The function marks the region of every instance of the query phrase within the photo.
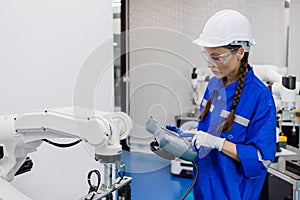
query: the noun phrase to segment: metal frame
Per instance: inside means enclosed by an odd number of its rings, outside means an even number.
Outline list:
[[[124,176],[122,180],[118,183],[119,179],[116,179],[115,183],[114,183],[112,188],[98,188],[100,189],[96,192],[93,192],[87,195],[79,199],[81,200],[86,200],[84,199],[93,200],[100,200],[100,199],[109,195],[118,190],[124,186],[130,183],[132,179],[131,177]],[[127,200],[126,198],[125,200]]]
[[[291,184],[292,184],[293,192],[293,200],[300,200],[300,180],[298,180],[294,179],[287,175],[281,172],[270,167],[269,169],[268,167],[268,172],[273,175]]]

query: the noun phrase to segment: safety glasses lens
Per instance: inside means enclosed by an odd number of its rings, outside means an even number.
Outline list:
[[[203,51],[202,52],[202,56],[206,62],[207,62],[216,66],[218,66],[222,65],[227,64],[231,57],[232,57],[232,53],[233,49],[232,49],[228,52],[226,52],[222,54],[208,54],[207,52]]]

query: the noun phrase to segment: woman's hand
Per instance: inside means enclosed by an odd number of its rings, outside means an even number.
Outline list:
[[[222,151],[225,139],[224,138],[220,138],[212,135],[208,133],[201,131],[197,131],[194,136],[192,140],[192,145],[197,149],[199,149],[201,146],[208,147],[215,149],[217,149],[220,151]]]

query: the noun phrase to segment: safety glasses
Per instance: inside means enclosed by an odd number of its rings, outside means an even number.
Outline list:
[[[203,49],[202,54],[204,60],[213,65],[217,67],[220,66],[224,65],[228,63],[233,54],[232,53],[237,50],[234,48],[224,53],[220,54],[215,53],[209,54],[205,51]]]

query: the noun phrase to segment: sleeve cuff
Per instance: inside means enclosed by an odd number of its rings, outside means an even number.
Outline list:
[[[258,178],[265,175],[267,171],[267,169],[261,161],[259,161],[258,157],[257,150],[254,146],[248,145],[237,144],[236,146],[238,157],[239,155],[240,161],[240,162],[244,171],[245,176],[249,178]]]

